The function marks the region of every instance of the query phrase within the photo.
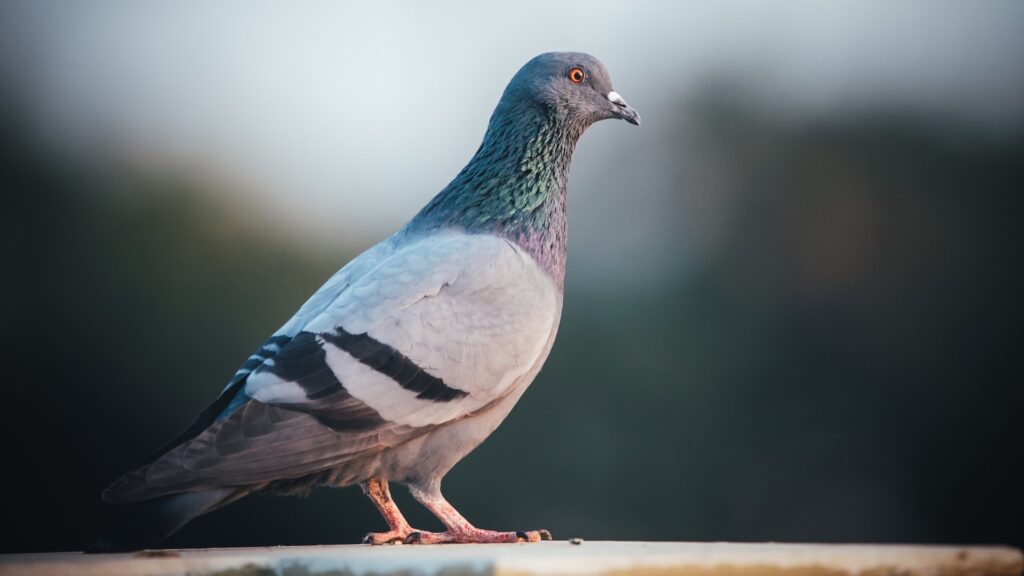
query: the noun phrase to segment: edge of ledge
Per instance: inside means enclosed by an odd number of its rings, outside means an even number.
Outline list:
[[[1020,576],[1024,570],[1024,554],[1017,548],[1001,546],[964,546],[833,544],[653,542],[587,542],[577,545],[562,541],[525,544],[481,545],[385,546],[348,545],[169,550],[127,554],[86,555],[78,552],[0,555],[0,573],[33,576],[73,574],[118,576],[187,574],[215,576],[323,575],[452,574],[498,574],[512,576],[563,574],[603,574],[611,576],[712,576],[743,575],[793,576],[892,575],[952,576],[971,575]]]

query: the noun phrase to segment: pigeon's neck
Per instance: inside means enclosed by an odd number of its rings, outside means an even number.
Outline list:
[[[550,273],[559,287],[563,286],[566,254],[567,225],[566,216],[566,188],[572,155],[577,141],[585,127],[552,115],[546,110],[534,107],[512,109],[499,107],[492,117],[482,145],[468,164],[416,217],[409,225],[415,228],[457,227],[473,233],[490,233],[505,237],[515,242],[534,257],[537,262]]]

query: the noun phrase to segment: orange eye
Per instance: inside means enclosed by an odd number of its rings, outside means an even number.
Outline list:
[[[577,66],[570,69],[568,77],[572,83],[579,84],[583,82],[585,78],[585,73],[583,69]]]

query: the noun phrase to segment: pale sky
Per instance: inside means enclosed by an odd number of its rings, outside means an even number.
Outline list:
[[[534,54],[554,50],[588,51],[605,61],[619,92],[644,116],[644,127],[600,125],[585,136],[573,167],[573,182],[599,188],[601,170],[626,150],[643,156],[635,170],[658,171],[658,144],[684,99],[711,77],[736,76],[752,83],[758,99],[795,113],[828,111],[875,101],[894,102],[996,128],[1024,121],[1024,1],[888,1],[559,2],[211,2],[197,1],[5,2],[0,9],[4,76],[30,96],[41,134],[74,151],[179,167],[224,181],[263,221],[322,247],[341,241],[371,242],[400,226],[462,167],[478,145],[490,113],[507,80]],[[571,207],[580,206],[582,230],[599,230],[608,210],[586,204],[616,191],[591,194],[572,185]]]

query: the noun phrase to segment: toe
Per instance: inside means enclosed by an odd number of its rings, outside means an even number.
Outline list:
[[[450,532],[440,532],[414,531],[407,536],[404,540],[404,544],[441,544],[459,542],[459,538]]]
[[[551,534],[548,530],[540,529],[542,530],[517,531],[516,534],[517,541],[524,542],[538,542],[544,540],[552,540]]]
[[[375,545],[394,544],[401,544],[405,538],[404,534],[397,532],[387,532],[385,533],[369,533],[364,537],[363,542],[365,544]]]

